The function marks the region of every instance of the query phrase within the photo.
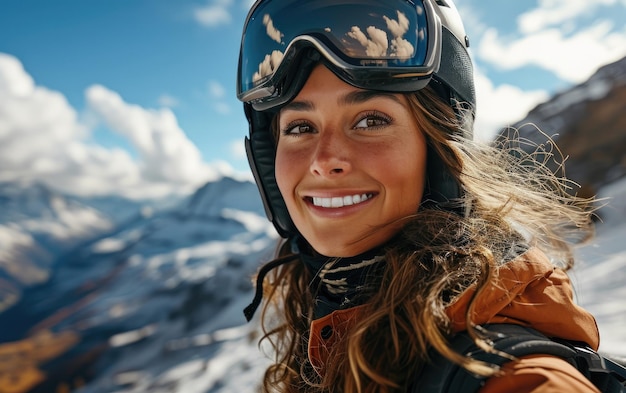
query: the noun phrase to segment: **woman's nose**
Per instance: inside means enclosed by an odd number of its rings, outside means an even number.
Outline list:
[[[333,132],[321,132],[311,163],[311,172],[315,175],[325,177],[336,177],[350,172],[352,168],[352,161],[350,155],[351,150],[349,146],[348,139],[343,133]]]

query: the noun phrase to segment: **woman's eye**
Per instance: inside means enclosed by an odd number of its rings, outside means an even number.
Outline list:
[[[384,115],[377,113],[372,114],[368,114],[364,116],[361,120],[359,120],[355,126],[355,128],[359,129],[372,128],[384,126],[390,123],[390,119]]]
[[[296,135],[308,133],[312,132],[312,128],[309,124],[305,123],[297,123],[293,124],[290,124],[286,126],[283,130],[282,134],[285,135]]]

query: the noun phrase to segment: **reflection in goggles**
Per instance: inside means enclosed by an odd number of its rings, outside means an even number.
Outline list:
[[[278,67],[282,60],[284,55],[281,51],[277,50],[273,50],[271,54],[267,54],[264,59],[259,65],[259,70],[253,74],[252,78],[254,83],[259,81],[267,76],[272,75],[275,69]]]
[[[366,55],[370,57],[390,57],[407,58],[413,56],[414,47],[409,41],[403,38],[409,27],[409,19],[401,12],[397,10],[398,20],[394,20],[384,15],[383,15],[387,28],[394,38],[389,42],[387,36],[387,32],[374,26],[367,27],[366,31],[369,36],[368,38],[358,26],[353,26],[351,30],[347,35],[355,40],[365,48]],[[390,52],[388,53],[389,46],[391,46]]]
[[[377,59],[385,58],[408,59],[414,55],[415,49],[409,40],[404,38],[410,27],[410,22],[404,13],[398,10],[396,20],[385,15],[381,15],[387,31],[371,24],[364,29],[356,25],[339,37],[345,54],[353,58],[367,57]],[[258,66],[258,71],[253,74],[251,81],[255,84],[261,80],[273,74],[283,60],[284,54],[281,50],[275,50],[267,54]],[[275,26],[272,17],[268,14],[264,14],[262,23],[266,28],[266,35],[281,45],[286,44],[282,41],[284,34]],[[418,31],[419,40],[423,40],[425,33],[423,28]],[[328,34],[333,32],[329,26],[323,30]],[[417,7],[418,15],[424,11],[421,7]],[[391,40],[387,37],[391,35]]]

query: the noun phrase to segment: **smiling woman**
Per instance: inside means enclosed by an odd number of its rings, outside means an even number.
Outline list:
[[[515,140],[505,142],[502,150],[472,142],[475,100],[472,68],[467,51],[468,40],[452,1],[365,0],[349,2],[318,0],[306,2],[258,0],[247,19],[241,46],[238,91],[250,123],[250,138],[246,140],[250,161],[270,219],[284,239],[276,259],[259,271],[256,301],[245,311],[250,319],[264,294],[270,299],[263,311],[263,325],[277,357],[263,378],[265,391],[292,392],[422,392],[430,376],[422,372],[436,355],[467,370],[468,379],[480,375],[480,392],[540,391],[597,392],[592,383],[564,359],[548,354],[515,357],[501,352],[510,361],[502,367],[455,350],[449,342],[466,333],[485,352],[496,352],[490,331],[492,324],[515,324],[535,329],[545,336],[580,342],[597,349],[599,339],[594,317],[574,303],[566,270],[573,265],[570,241],[591,236],[589,201],[567,195],[568,181],[557,177],[543,163],[515,148]],[[345,29],[378,18],[368,29]],[[415,48],[398,56],[397,45]],[[446,379],[431,378],[441,390]]]
[[[291,103],[282,108],[278,117],[279,134],[276,157],[276,179],[291,217],[299,231],[318,252],[325,255],[348,257],[367,251],[374,244],[379,244],[391,238],[402,224],[400,220],[414,213],[421,200],[426,168],[426,140],[410,110],[408,101],[404,96],[379,93],[368,94],[343,82],[324,66],[318,66],[312,72],[303,88]]]

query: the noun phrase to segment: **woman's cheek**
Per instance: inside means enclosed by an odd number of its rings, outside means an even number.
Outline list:
[[[288,150],[279,146],[276,156],[275,169],[275,176],[279,189],[285,200],[286,200],[292,195],[296,185],[295,182],[296,175],[300,161],[297,156]]]

